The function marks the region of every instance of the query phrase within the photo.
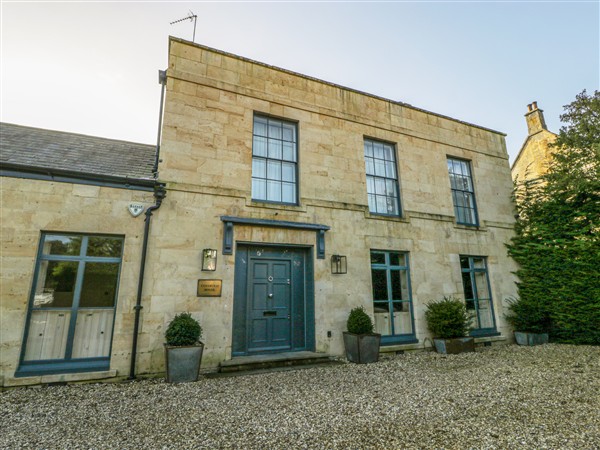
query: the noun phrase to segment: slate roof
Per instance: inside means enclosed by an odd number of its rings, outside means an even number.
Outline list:
[[[152,171],[155,160],[156,146],[90,136],[59,131],[36,128],[0,122],[0,167],[20,170],[29,170],[79,174],[95,177],[125,178],[129,180],[154,180]]]

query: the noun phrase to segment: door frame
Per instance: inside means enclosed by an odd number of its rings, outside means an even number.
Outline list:
[[[234,292],[232,314],[232,357],[259,354],[269,354],[286,352],[309,351],[314,351],[315,347],[314,269],[313,246],[290,244],[266,243],[241,241],[236,243],[234,278]],[[304,265],[304,276],[302,280],[304,288],[302,298],[296,298],[293,294],[290,303],[290,307],[302,312],[304,319],[304,328],[296,328],[296,321],[292,320],[290,325],[291,345],[290,349],[259,352],[249,352],[247,337],[248,333],[247,312],[248,298],[249,248],[262,247],[273,249],[290,250],[302,253]],[[299,343],[295,336],[301,335],[303,342]],[[292,264],[292,278],[293,276],[293,262]]]

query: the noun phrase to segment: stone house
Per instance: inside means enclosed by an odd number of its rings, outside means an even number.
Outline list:
[[[543,110],[539,109],[536,102],[532,102],[528,107],[528,111],[525,115],[528,129],[528,135],[519,152],[511,168],[511,172],[513,180],[537,179],[548,171],[548,167],[551,157],[551,150],[549,145],[555,141],[557,137],[556,134],[548,130],[544,119]]]
[[[138,146],[147,159],[134,174],[135,162],[119,161],[120,146],[111,150],[112,160],[101,173],[125,176],[128,185],[79,184],[71,180],[25,178],[3,172],[3,210],[10,210],[16,222],[3,222],[4,268],[10,264],[9,287],[3,294],[3,327],[10,322],[10,333],[3,340],[2,370],[5,385],[61,380],[126,376],[130,368],[133,336],[137,335],[136,375],[164,371],[163,332],[173,315],[187,310],[202,323],[205,348],[202,368],[210,370],[235,357],[306,352],[343,355],[342,335],[350,308],[364,305],[382,336],[382,351],[423,349],[431,345],[424,317],[425,303],[448,296],[463,298],[474,319],[476,341],[485,343],[507,340],[510,331],[504,319],[506,299],[516,295],[514,264],[503,247],[513,234],[514,209],[510,199],[512,183],[503,133],[175,38],[170,38],[160,156],[149,146]],[[51,273],[57,286],[62,271],[46,267],[68,261],[78,263],[70,328],[61,335],[72,360],[42,360],[46,373],[27,369],[41,355],[27,356],[37,331],[33,315],[44,309],[42,296],[56,295],[58,287],[39,292],[41,272]],[[112,286],[105,297],[115,298],[103,320],[115,322],[111,349],[103,351],[100,365],[94,366],[98,351],[74,357],[78,337],[93,343],[95,338],[77,332],[86,292],[85,273],[95,263],[98,283]],[[146,208],[155,203],[153,157],[158,164],[158,178],[168,193],[152,220],[148,241],[138,334],[133,332],[136,290],[141,262],[143,224],[126,210],[129,203],[139,203]],[[73,241],[78,255],[64,257]],[[109,255],[85,253],[102,247]],[[102,140],[97,144],[105,149],[114,141]],[[42,342],[57,347],[57,339]]]

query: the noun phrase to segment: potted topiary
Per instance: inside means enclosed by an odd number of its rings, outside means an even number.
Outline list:
[[[515,339],[518,345],[522,345],[529,346],[545,344],[549,342],[549,335],[548,331],[551,325],[551,321],[548,312],[538,302],[512,298],[508,300],[509,306],[509,314],[505,316],[507,320],[514,330]]]
[[[202,333],[202,329],[197,320],[192,317],[190,313],[182,313],[175,316],[168,326],[165,335],[166,377],[168,382],[173,383],[195,381],[198,379],[200,366],[204,345],[200,340]]]
[[[451,297],[444,297],[442,301],[431,302],[426,305],[425,317],[427,322],[427,326],[433,335],[433,339],[435,348],[438,353],[451,354],[474,351],[474,338],[467,336],[471,328],[472,319],[465,307],[465,303],[458,299]]]
[[[362,306],[352,309],[347,320],[347,327],[348,331],[343,333],[346,356],[349,361],[360,364],[378,362],[381,335],[373,332],[373,322]]]

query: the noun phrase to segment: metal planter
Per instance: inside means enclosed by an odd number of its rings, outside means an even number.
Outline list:
[[[343,334],[346,357],[348,361],[361,364],[377,362],[379,357],[379,352],[381,336],[380,334],[361,334],[361,335],[345,332]]]
[[[519,332],[515,331],[514,333],[515,339],[518,345],[528,346],[532,346],[546,344],[549,342],[549,337],[548,333],[539,333],[523,332]]]
[[[434,342],[435,348],[437,353],[448,354],[457,354],[465,352],[474,352],[475,350],[474,337],[465,337],[463,338],[441,339],[434,338]]]
[[[200,367],[204,346],[201,342],[198,345],[178,347],[165,345],[166,367],[166,380],[170,383],[175,383],[197,381],[199,374]]]

